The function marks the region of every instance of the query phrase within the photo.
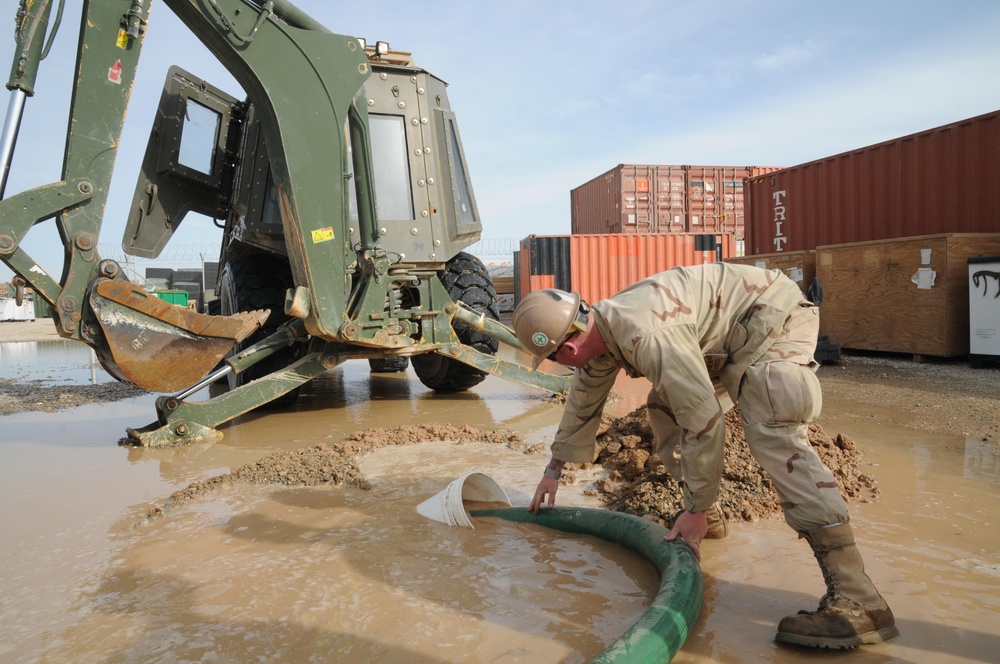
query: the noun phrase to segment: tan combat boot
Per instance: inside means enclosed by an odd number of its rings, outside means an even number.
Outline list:
[[[718,503],[716,503],[706,510],[706,515],[708,524],[708,528],[705,539],[722,539],[727,537],[728,533],[728,526],[727,521]]]
[[[852,648],[865,644],[881,643],[899,635],[892,612],[865,572],[861,556],[856,546],[851,525],[844,523],[799,534],[810,543],[822,571],[828,591],[821,600],[818,610],[813,612],[801,611],[797,615],[784,617],[779,624],[775,640],[796,645],[824,648]]]

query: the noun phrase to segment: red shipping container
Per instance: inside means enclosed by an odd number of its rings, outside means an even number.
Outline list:
[[[676,232],[733,233],[738,240],[743,238],[744,218],[744,180],[778,169],[772,167],[732,166],[650,165],[621,164],[571,191],[571,229],[573,234],[602,234],[607,233],[652,234]]]
[[[552,287],[579,292],[586,301],[593,302],[609,297],[643,278],[677,266],[692,266],[726,259],[734,254],[735,240],[731,234],[703,234],[676,233],[648,235],[596,234],[560,236],[529,236],[521,241],[517,259],[519,274],[519,298],[535,290]]]
[[[820,246],[949,233],[991,233],[1000,229],[1000,110],[918,133],[748,179],[746,190],[746,255],[815,249]]]

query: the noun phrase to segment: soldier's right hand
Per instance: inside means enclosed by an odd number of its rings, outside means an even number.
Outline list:
[[[673,541],[678,538],[691,548],[700,563],[701,558],[700,547],[702,541],[707,533],[707,516],[705,512],[691,512],[685,509],[677,518],[669,533],[663,539],[667,541]]]
[[[537,487],[528,509],[537,515],[547,495],[548,497],[547,504],[549,508],[554,507],[556,494],[558,487],[558,480],[545,476],[544,475]]]

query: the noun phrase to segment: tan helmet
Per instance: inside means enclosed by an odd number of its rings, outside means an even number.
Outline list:
[[[533,367],[537,367],[542,361],[556,350],[569,333],[581,312],[581,299],[578,293],[552,289],[543,289],[529,293],[524,297],[515,309],[512,320],[513,329],[519,341],[534,358]]]

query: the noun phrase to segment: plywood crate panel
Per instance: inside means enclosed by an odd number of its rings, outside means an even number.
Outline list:
[[[846,348],[947,357],[967,355],[969,350],[968,258],[1000,253],[1000,233],[994,234],[941,234],[817,247],[816,252],[816,273],[825,290],[820,312],[820,333]]]

